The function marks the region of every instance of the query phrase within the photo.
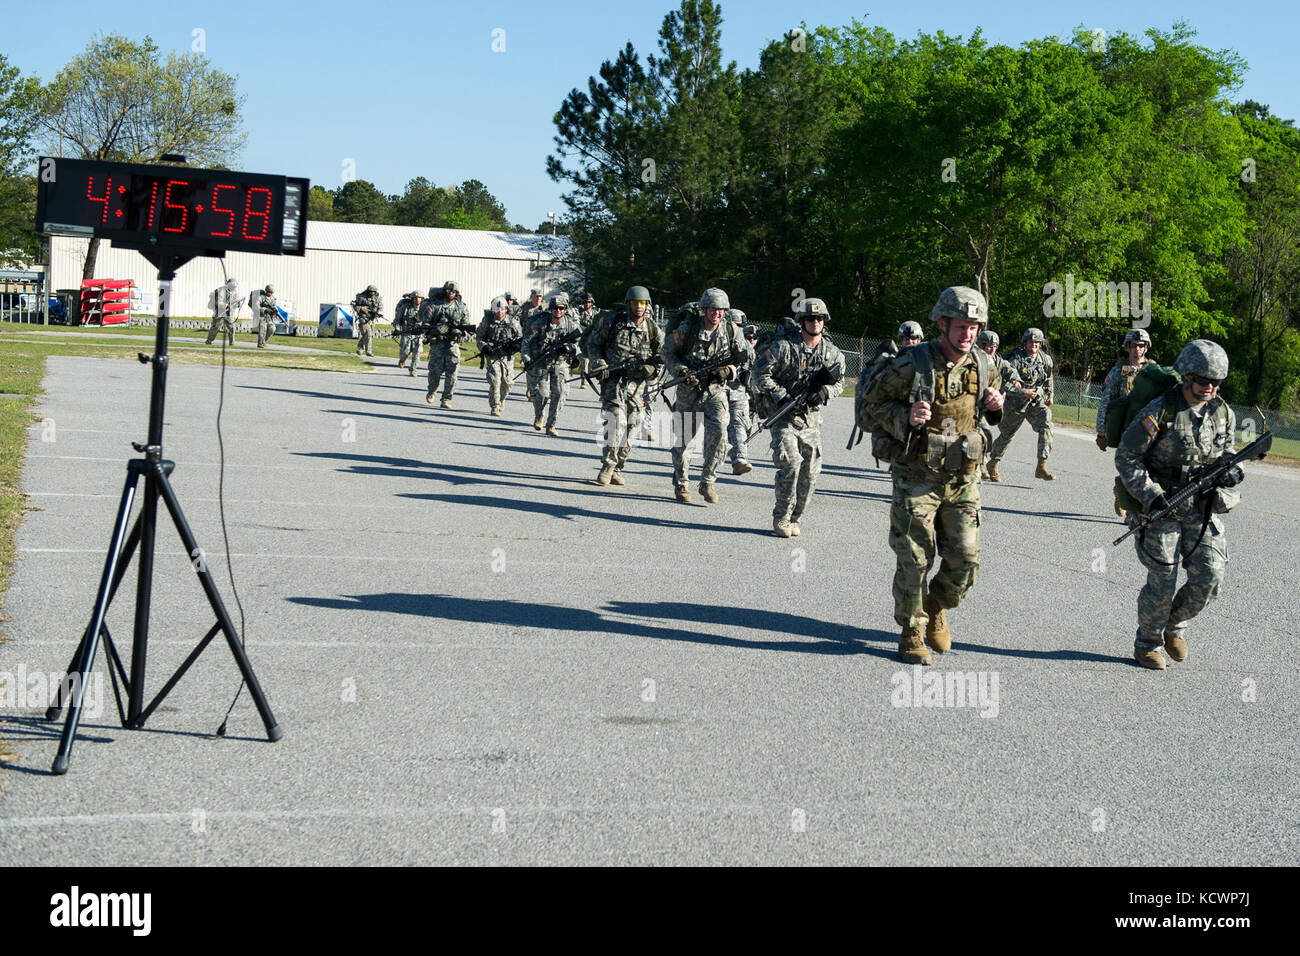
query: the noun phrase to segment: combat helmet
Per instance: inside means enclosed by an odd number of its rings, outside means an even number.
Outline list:
[[[943,290],[930,314],[930,321],[935,324],[942,317],[966,319],[987,327],[988,319],[988,307],[984,296],[977,290],[963,286],[953,286]]]
[[[830,314],[824,301],[818,298],[804,298],[801,302],[795,318],[800,324],[804,319],[813,318],[820,318],[826,322],[830,322]]]
[[[747,322],[747,316],[741,309],[731,308],[728,311],[728,317],[735,324],[743,327]]]
[[[1215,342],[1205,339],[1198,339],[1190,342],[1182,349],[1174,363],[1175,370],[1182,376],[1195,375],[1220,381],[1228,376],[1229,360],[1226,351]]]
[[[264,288],[264,292],[267,294],[274,294],[274,286],[271,284],[267,284]]]
[[[1041,344],[1045,343],[1045,338],[1041,329],[1034,327],[1029,327],[1022,336],[1022,344],[1033,341]]]
[[[900,340],[911,337],[915,337],[920,339],[924,339],[924,333],[919,323],[910,320],[904,322],[900,325],[897,333]]]
[[[980,347],[987,345],[991,343],[996,351],[1000,346],[1000,337],[998,333],[986,327],[978,334],[976,341],[976,345]]]
[[[453,280],[447,280],[442,287],[444,293],[455,293],[459,294],[460,292],[459,286],[457,282]]]
[[[632,301],[643,301],[650,303],[652,299],[650,292],[645,286],[635,285],[627,289],[624,300],[625,304]]]
[[[376,293],[379,291],[376,285],[371,284],[366,287],[366,293]]]
[[[712,287],[705,290],[701,295],[698,304],[702,309],[714,308],[730,309],[730,304],[727,295],[721,288]]]
[[[569,298],[567,293],[560,292],[551,296],[548,302],[550,308],[561,306],[567,309],[569,305]]]
[[[1145,329],[1137,328],[1129,330],[1126,334],[1123,341],[1125,348],[1132,342],[1136,341],[1145,344],[1148,348],[1152,345],[1152,341],[1149,335]]]

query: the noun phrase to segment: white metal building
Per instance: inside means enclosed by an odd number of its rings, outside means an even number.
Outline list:
[[[566,260],[572,248],[566,238],[531,234],[312,221],[307,225],[306,256],[273,256],[230,251],[223,259],[196,257],[179,270],[173,285],[171,314],[177,318],[208,316],[208,295],[230,275],[237,279],[247,313],[247,293],[271,283],[280,303],[293,303],[300,322],[314,323],[319,303],[348,303],[370,283],[379,287],[388,321],[402,295],[417,288],[423,292],[450,279],[457,281],[474,320],[494,297],[508,290],[523,302],[533,286],[546,293],[563,282],[580,279],[580,267]],[[101,279],[132,279],[143,293],[141,311],[152,315],[157,281],[156,269],[135,250],[113,248],[108,241],[101,242],[94,274]],[[53,289],[79,289],[88,240],[55,235],[49,240]]]

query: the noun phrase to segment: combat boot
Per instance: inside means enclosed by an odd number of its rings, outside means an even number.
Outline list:
[[[494,417],[500,417],[502,414],[502,409],[499,405],[491,410],[491,415]]]
[[[998,468],[998,459],[990,459],[987,464],[986,469],[987,479],[993,482],[1001,482],[1002,480]]]
[[[746,461],[742,460],[733,464],[733,475],[743,475],[749,473],[752,469],[752,465]]]
[[[533,424],[534,430],[541,431],[543,427],[543,415],[539,413],[536,417]]]
[[[925,631],[925,642],[937,653],[947,653],[951,648],[951,634],[946,621],[946,612],[933,598],[927,597],[924,607],[929,618]]]
[[[718,502],[718,497],[713,483],[701,481],[699,485],[699,491],[705,501],[712,504]]]
[[[558,437],[559,435],[557,428],[553,425],[546,428],[545,433],[549,436],[554,437]]]
[[[614,471],[613,466],[607,464],[602,467],[595,480],[596,484],[602,486],[608,486],[611,482]]]
[[[1046,468],[1047,458],[1039,458],[1034,477],[1047,481],[1054,480],[1055,476]]]
[[[432,404],[435,400],[435,394],[432,390],[426,393],[425,400],[427,404]]]
[[[907,664],[932,665],[931,655],[925,645],[923,628],[916,626],[910,626],[903,629],[900,637],[899,652],[900,658]]]
[[[1158,648],[1154,648],[1143,650],[1135,648],[1134,656],[1136,660],[1142,667],[1150,669],[1161,670],[1166,669],[1167,664],[1165,659]]]
[[[626,482],[620,471],[614,470],[611,476],[610,481],[611,484],[617,486],[625,486]]]
[[[688,489],[685,485],[677,485],[675,488],[675,497],[677,501],[684,503],[691,503],[692,499]]]
[[[443,398],[439,406],[444,409],[452,409],[453,407],[451,400],[448,398]]]
[[[776,537],[786,538],[792,537],[793,532],[790,520],[783,518],[774,518],[773,533]]]
[[[1184,638],[1176,634],[1166,631],[1164,635],[1164,648],[1168,652],[1170,659],[1176,662],[1183,662],[1187,660],[1188,654],[1187,646]]]
[[[797,512],[792,514],[790,518],[791,534],[793,536],[798,536],[801,534],[799,523],[800,514]]]

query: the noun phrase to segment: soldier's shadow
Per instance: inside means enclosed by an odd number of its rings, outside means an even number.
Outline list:
[[[694,604],[613,602],[603,609],[593,610],[516,600],[464,598],[438,594],[389,592],[385,593],[344,595],[337,598],[293,597],[287,600],[299,605],[333,610],[381,612],[522,629],[539,629],[610,636],[639,637],[741,649],[840,655],[859,653],[894,659],[894,650],[872,646],[869,642],[885,642],[896,646],[897,635],[811,619],[785,613],[745,608],[722,608]],[[626,617],[661,617],[689,622],[690,627],[618,619],[615,615]],[[751,637],[717,633],[707,625],[757,632]],[[789,637],[767,638],[766,634],[801,636],[798,640]]]

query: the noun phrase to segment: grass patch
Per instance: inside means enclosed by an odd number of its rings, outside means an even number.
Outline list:
[[[40,392],[40,383],[43,371],[44,356],[0,349],[0,403],[0,640],[4,640],[4,597],[16,557],[15,540],[17,530],[27,506],[18,484],[26,445],[28,427],[34,419],[30,408]]]

